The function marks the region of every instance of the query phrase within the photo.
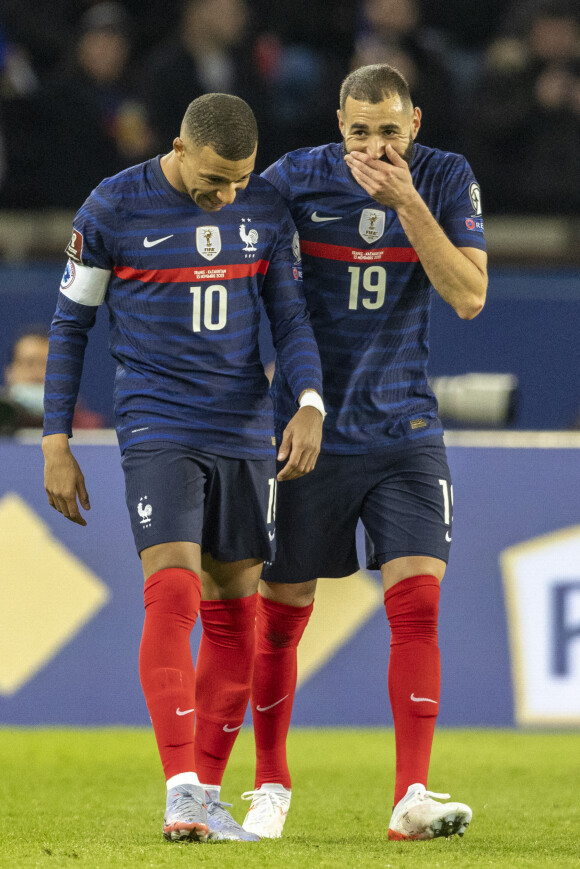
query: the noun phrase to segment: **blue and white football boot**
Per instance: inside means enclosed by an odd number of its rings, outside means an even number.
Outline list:
[[[205,792],[209,830],[209,840],[214,841],[236,841],[255,842],[260,841],[260,836],[245,830],[232,816],[225,807],[231,807],[232,803],[225,803],[220,800],[220,790],[216,788],[207,788]]]
[[[169,841],[188,840],[198,842],[206,842],[209,836],[208,815],[205,799],[205,791],[198,785],[183,784],[168,789],[166,807],[163,826],[163,834],[165,839]]]

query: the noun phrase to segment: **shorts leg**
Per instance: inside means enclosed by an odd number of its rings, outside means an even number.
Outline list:
[[[264,563],[263,579],[268,582],[298,583],[324,577],[342,577],[354,573],[359,567],[356,549],[356,528],[364,492],[364,482],[361,472],[361,456],[347,457],[321,454],[313,471],[300,479],[279,483],[276,516],[276,557],[273,563]]]
[[[125,477],[126,500],[136,547],[139,553],[147,547],[169,542],[182,541],[201,543],[204,512],[205,487],[214,457],[208,456],[200,459],[193,451],[179,444],[162,441],[152,441],[129,447],[122,456],[122,465]]]
[[[361,516],[364,524],[368,569],[379,569],[382,564],[395,558],[418,555],[438,558],[447,563],[452,535],[453,490],[443,441],[441,443],[411,448],[390,459],[381,459],[374,454],[367,457],[367,473],[377,481],[369,490],[362,507]]]
[[[254,558],[261,561],[272,560],[275,548],[276,467],[274,458],[263,460],[242,460],[217,456],[207,487],[202,543],[202,551],[208,553],[217,561],[232,562]]]

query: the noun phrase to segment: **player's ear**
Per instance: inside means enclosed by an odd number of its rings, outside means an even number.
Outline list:
[[[338,108],[337,113],[338,123],[341,134],[344,138],[344,121],[342,120],[340,108],[339,110]]]
[[[183,141],[180,137],[176,137],[173,141],[173,149],[176,154],[178,158],[182,159],[184,151],[184,145]]]
[[[422,113],[420,107],[414,107],[413,113],[412,126],[412,137],[414,141],[419,131],[421,124]]]

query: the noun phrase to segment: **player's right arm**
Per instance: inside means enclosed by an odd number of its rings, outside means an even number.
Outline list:
[[[486,297],[488,280],[487,271],[487,256],[483,247],[462,247],[453,243],[432,214],[414,184],[408,164],[389,143],[386,147],[387,162],[374,159],[366,153],[354,151],[345,156],[345,160],[355,179],[371,197],[384,206],[395,209],[406,236],[414,249],[433,287],[462,319],[472,319],[482,310]]]
[[[73,263],[69,260],[63,279],[49,335],[49,349],[45,379],[45,409],[42,447],[45,461],[44,483],[49,503],[55,509],[71,521],[84,526],[86,522],[80,513],[77,498],[84,509],[91,509],[82,472],[70,449],[69,439],[72,435],[72,421],[81,378],[88,332],[94,323],[98,304],[84,304],[76,300],[75,296],[86,301],[96,301],[104,296],[110,273]],[[70,282],[71,270],[74,270],[74,279]]]
[[[49,434],[43,437],[42,446],[45,461],[44,472],[44,482],[49,504],[64,516],[79,525],[86,526],[86,521],[80,513],[77,498],[84,510],[90,510],[90,503],[83,475],[79,466],[71,451],[66,433]]]
[[[82,472],[70,449],[69,439],[72,435],[72,421],[81,378],[88,333],[94,324],[97,309],[104,299],[111,273],[109,269],[88,265],[83,260],[84,241],[82,232],[76,225],[67,251],[70,256],[62,279],[55,313],[49,335],[49,349],[45,379],[45,409],[42,447],[45,461],[45,488],[50,505],[68,519],[80,525],[87,525],[80,513],[77,498],[83,508],[91,509]],[[94,262],[95,256],[85,252],[85,258]]]

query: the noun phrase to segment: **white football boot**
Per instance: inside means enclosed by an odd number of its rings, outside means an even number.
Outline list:
[[[449,799],[449,795],[427,791],[421,783],[409,785],[407,792],[394,808],[389,825],[388,836],[389,840],[426,840],[438,837],[448,837],[455,834],[463,835],[472,818],[472,811],[466,804],[456,802],[441,803],[431,798]]]
[[[291,791],[278,783],[263,783],[259,789],[242,793],[242,799],[253,800],[242,825],[244,830],[256,834],[262,838],[280,838],[282,833],[287,814],[289,809],[291,797]]]

